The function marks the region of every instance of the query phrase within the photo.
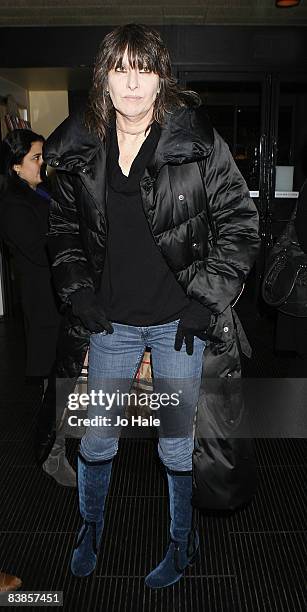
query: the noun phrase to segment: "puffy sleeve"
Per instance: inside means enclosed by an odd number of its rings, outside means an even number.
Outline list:
[[[49,230],[48,237],[48,248],[52,262],[52,268],[54,283],[59,296],[63,302],[68,302],[71,294],[80,288],[87,287],[94,289],[94,283],[90,271],[88,261],[83,248],[79,230],[79,221],[76,206],[74,184],[74,176],[64,171],[58,171],[55,176],[52,188],[52,197],[50,205]]]

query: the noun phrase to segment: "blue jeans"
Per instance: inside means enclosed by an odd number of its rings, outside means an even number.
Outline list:
[[[202,358],[206,342],[195,337],[193,355],[188,355],[184,344],[179,352],[174,349],[175,337],[179,320],[164,324],[146,327],[140,327],[113,323],[114,333],[109,335],[105,332],[91,335],[89,357],[88,394],[101,392],[117,395],[111,408],[107,400],[99,400],[99,407],[97,398],[89,404],[88,417],[104,416],[112,422],[112,426],[89,426],[81,441],[81,453],[88,461],[111,459],[117,453],[120,427],[113,426],[122,416],[123,405],[119,399],[123,393],[129,393],[132,382],[141,362],[146,347],[151,347],[154,393],[154,398],[160,398],[160,403],[153,402],[152,416],[160,421],[158,452],[163,464],[172,470],[187,471],[192,469],[193,435],[193,422],[198,399],[202,369]]]

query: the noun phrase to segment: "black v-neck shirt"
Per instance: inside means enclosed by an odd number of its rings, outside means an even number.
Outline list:
[[[113,322],[137,326],[148,326],[162,324],[177,319],[189,302],[188,298],[168,266],[154,239],[144,212],[140,190],[140,180],[149,161],[153,155],[160,136],[160,126],[155,122],[133,162],[128,177],[124,175],[118,163],[119,151],[115,125],[110,129],[108,147],[107,175],[108,183],[107,211],[108,223],[108,235],[106,257],[100,288],[100,296],[108,319]]]

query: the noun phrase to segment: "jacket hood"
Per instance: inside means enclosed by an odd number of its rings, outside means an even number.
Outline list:
[[[151,174],[155,174],[165,163],[180,164],[200,160],[209,155],[213,147],[214,138],[213,129],[206,114],[205,107],[202,105],[198,107],[183,107],[167,113],[164,124],[161,129],[161,136],[154,156],[149,168]],[[80,112],[70,116],[61,123],[46,141],[43,151],[45,161],[52,167],[70,172],[86,171],[99,148],[104,147],[98,137],[88,131],[84,124],[84,113]]]

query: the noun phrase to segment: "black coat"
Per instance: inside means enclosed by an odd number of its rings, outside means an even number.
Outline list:
[[[297,317],[278,312],[276,331],[276,349],[283,351],[294,351],[302,355],[307,356],[307,317]],[[295,222],[294,222],[298,240],[303,251],[307,254],[307,180],[303,186],[298,199]]]
[[[49,202],[32,189],[22,180],[17,178],[9,180],[0,201],[0,235],[12,250],[19,278],[21,298],[25,324],[27,357],[26,364],[26,376],[48,376],[55,360],[59,318],[51,277],[50,264],[47,254],[46,243],[46,236],[48,229]]]
[[[166,261],[186,293],[212,310],[212,331],[221,341],[212,345],[211,356],[205,359],[214,376],[224,376],[231,371],[239,373],[240,369],[235,328],[230,305],[239,293],[258,251],[259,244],[257,211],[244,180],[237,168],[226,144],[209,123],[202,107],[179,109],[168,115],[155,153],[140,183],[143,206],[153,236]],[[106,154],[104,145],[86,130],[79,116],[66,119],[48,139],[44,151],[45,160],[57,170],[50,219],[49,247],[52,259],[55,285],[62,300],[69,306],[69,295],[82,286],[98,290],[104,263],[108,229],[106,214]],[[65,323],[66,343],[62,348],[62,375],[73,375],[80,371],[90,336],[68,309]],[[213,247],[212,236],[208,225],[204,204],[204,184],[217,236],[217,244]],[[205,161],[205,173],[203,184],[198,163]]]

